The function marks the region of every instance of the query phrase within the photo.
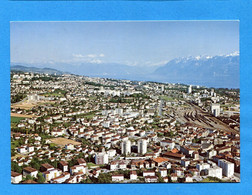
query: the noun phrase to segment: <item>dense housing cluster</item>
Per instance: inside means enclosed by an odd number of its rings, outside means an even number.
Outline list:
[[[123,183],[182,182],[239,182],[240,174],[240,102],[239,89],[217,89],[191,85],[133,81],[102,78],[95,78],[73,75],[54,75],[19,72],[11,72],[11,170],[11,183],[106,183],[119,182]]]

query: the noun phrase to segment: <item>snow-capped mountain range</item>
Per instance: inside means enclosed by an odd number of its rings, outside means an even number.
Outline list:
[[[55,68],[61,71],[80,75],[121,79],[141,80],[150,81],[154,81],[174,83],[181,83],[197,85],[202,85],[210,87],[216,87],[239,88],[240,83],[239,62],[239,52],[235,52],[227,55],[209,56],[208,55],[202,56],[193,56],[176,58],[163,65],[156,68],[152,67],[146,67],[132,66],[114,63],[83,63],[76,65],[69,63],[39,64],[41,65],[32,64],[20,64],[18,65],[29,66]],[[16,66],[12,66],[13,69]]]
[[[164,81],[169,80],[169,82],[178,82],[185,83],[198,84],[210,86],[231,87],[238,88],[240,83],[239,56],[240,53],[236,52],[228,55],[212,56],[203,56],[191,57],[177,58],[170,61],[166,64],[156,69],[153,75],[157,80]]]

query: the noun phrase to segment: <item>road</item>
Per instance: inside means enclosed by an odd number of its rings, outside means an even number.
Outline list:
[[[120,155],[118,155],[112,160],[114,161],[118,160],[120,157]]]

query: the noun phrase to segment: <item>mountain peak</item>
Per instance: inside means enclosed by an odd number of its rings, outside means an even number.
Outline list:
[[[192,56],[180,58],[173,59],[163,66],[156,69],[154,73],[155,77],[159,79],[159,81],[175,82],[186,83],[190,83],[209,86],[218,87],[232,87],[239,88],[239,52],[234,52],[228,55],[208,56],[207,55],[201,56]]]
[[[232,53],[226,55],[226,57],[233,56],[239,56],[239,51],[236,51]]]

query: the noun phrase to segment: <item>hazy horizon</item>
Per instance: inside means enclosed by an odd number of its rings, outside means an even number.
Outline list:
[[[118,77],[122,77],[122,72],[126,72],[126,78],[140,79],[146,77],[159,81],[171,78],[171,75],[161,77],[153,74],[158,68],[164,66],[171,61],[178,58],[185,58],[191,56],[200,60],[200,56],[206,56],[208,60],[212,56],[223,56],[231,54],[239,54],[239,21],[103,21],[91,21],[87,22],[11,22],[10,26],[11,64],[29,65],[35,67],[43,67],[54,68],[58,70],[89,76],[97,74],[97,69],[101,70],[100,75],[110,74],[109,70],[113,72],[112,78]],[[226,77],[226,80],[216,81],[222,83],[216,85],[221,85],[234,86],[234,82],[229,81],[225,72],[229,71],[228,75],[231,79],[234,73],[230,73],[230,69],[235,69],[239,76],[239,63],[230,65],[224,64],[218,64],[221,69],[223,65],[223,73],[217,72],[218,77]],[[183,75],[189,74],[188,69],[181,65],[176,65],[179,72]],[[204,63],[200,71],[205,72],[209,71],[209,65],[204,66]],[[209,78],[211,77],[213,84],[216,74],[215,72],[209,72]],[[112,71],[119,66],[119,72]],[[177,75],[177,80],[181,81],[180,75]],[[203,81],[194,80],[199,84]]]

